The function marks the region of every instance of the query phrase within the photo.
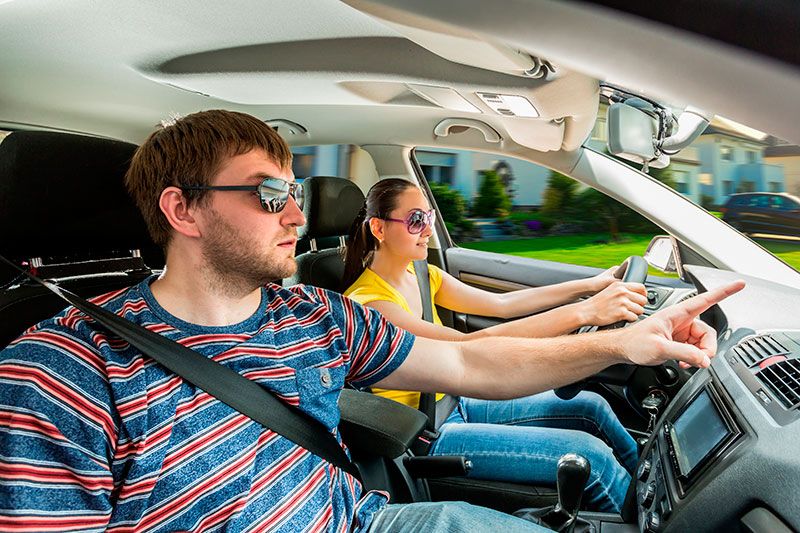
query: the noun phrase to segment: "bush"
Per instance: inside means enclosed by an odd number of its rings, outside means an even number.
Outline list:
[[[445,185],[434,183],[430,183],[429,185],[442,216],[445,223],[456,227],[464,221],[467,209],[466,202],[462,195],[457,191]],[[450,230],[450,225],[447,229]]]
[[[477,197],[474,202],[472,211],[474,216],[497,218],[504,218],[508,216],[511,211],[511,201],[508,197],[503,186],[500,176],[493,170],[481,171],[483,178]]]
[[[706,194],[701,194],[700,201],[700,205],[707,210],[711,211],[716,209],[718,207],[715,202],[713,196]]]

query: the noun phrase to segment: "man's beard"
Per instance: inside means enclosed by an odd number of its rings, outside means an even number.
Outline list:
[[[204,236],[202,244],[202,252],[206,265],[204,274],[213,285],[221,292],[234,295],[244,295],[267,283],[291,276],[297,268],[294,258],[286,256],[286,250],[274,247],[269,248],[270,243],[258,240],[258,235],[246,232],[240,232],[212,209],[210,230]],[[275,243],[296,236],[292,230],[276,238]]]

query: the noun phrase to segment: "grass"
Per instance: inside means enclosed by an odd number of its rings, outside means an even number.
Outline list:
[[[609,242],[608,234],[583,234],[581,235],[549,236],[536,238],[473,242],[461,244],[466,248],[580,265],[601,268],[606,268],[620,263],[632,255],[642,255],[651,239],[652,235],[625,234],[621,236],[621,242]],[[800,243],[780,242],[758,239],[758,243],[796,269],[800,270]],[[650,275],[665,276],[663,272],[650,268]]]

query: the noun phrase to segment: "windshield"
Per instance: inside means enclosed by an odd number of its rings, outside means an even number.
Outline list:
[[[797,270],[800,270],[800,148],[776,137],[720,116],[715,116],[701,135],[686,148],[671,156],[669,165],[662,169],[649,169],[649,174],[727,223]],[[588,146],[598,151],[607,152],[606,106],[602,105]]]

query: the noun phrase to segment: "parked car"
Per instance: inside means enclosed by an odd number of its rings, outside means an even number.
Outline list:
[[[726,203],[720,210],[723,214],[723,220],[741,232],[751,234],[758,234],[800,236],[800,198],[786,193],[738,193],[731,195]]]
[[[615,368],[577,386],[603,393],[632,432],[646,441],[625,513],[591,517],[606,528],[646,531],[784,531],[800,529],[800,458],[796,452],[800,434],[800,272],[641,169],[587,147],[586,141],[595,125],[602,90],[627,87],[643,101],[631,113],[662,121],[665,101],[677,116],[695,106],[703,115],[718,114],[800,144],[800,61],[797,37],[800,15],[792,2],[682,3],[680,11],[661,12],[658,3],[442,0],[237,0],[229,2],[38,1],[0,0],[0,129],[10,133],[0,145],[0,154],[32,130],[54,135],[29,152],[24,177],[8,171],[18,160],[0,160],[0,253],[87,296],[110,289],[95,270],[119,265],[119,272],[103,272],[116,289],[135,282],[164,263],[118,192],[124,162],[160,121],[199,110],[221,108],[247,112],[268,121],[293,146],[338,144],[352,147],[345,176],[365,190],[382,178],[400,176],[426,186],[413,152],[415,147],[475,150],[527,160],[569,176],[639,212],[669,237],[659,245],[659,265],[680,277],[648,276],[648,314],[740,277],[748,280],[747,288],[701,316],[718,331],[719,352],[710,368],[694,372],[676,366]],[[460,248],[440,222],[429,242],[429,261],[468,283],[500,292],[594,276],[602,269]],[[430,483],[433,499],[461,499],[510,511],[509,504],[540,501],[537,487],[468,487],[460,478]],[[0,308],[3,333],[16,334],[59,308],[26,299],[26,313]],[[469,332],[498,322],[491,316],[445,316],[450,325]],[[10,298],[20,283],[7,275],[1,294]],[[654,150],[653,137],[632,135],[642,150]],[[142,501],[148,513],[159,513],[158,503]],[[100,189],[114,197],[114,204],[101,201]],[[85,171],[100,161],[104,173]],[[653,395],[666,402],[653,409]],[[788,204],[788,195],[768,195]]]

